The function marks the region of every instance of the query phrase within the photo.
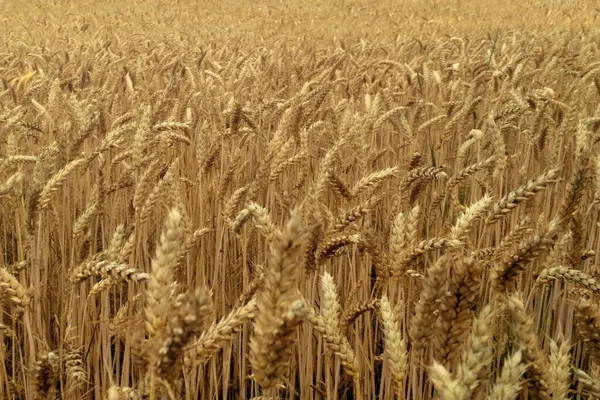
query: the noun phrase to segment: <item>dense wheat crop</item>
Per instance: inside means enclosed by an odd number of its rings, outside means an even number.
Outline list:
[[[0,399],[488,399],[493,400],[591,398],[600,396],[600,220],[600,30],[600,11],[592,1],[475,2],[392,1],[222,2],[215,4],[152,1],[36,2],[0,4],[3,17],[0,71]]]

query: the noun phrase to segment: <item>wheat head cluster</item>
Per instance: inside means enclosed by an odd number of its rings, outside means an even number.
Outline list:
[[[143,35],[131,26],[112,32],[105,16],[72,14],[59,8],[46,22],[20,17],[30,36],[4,36],[0,72],[0,399],[439,399],[444,400],[579,399],[600,398],[600,150],[600,31],[575,26],[577,14],[559,14],[569,24],[530,31],[523,29],[489,30],[482,23],[450,36],[424,21],[389,40],[359,38],[365,25],[356,25],[357,40],[267,39],[226,40],[220,33],[201,40],[201,33]],[[558,16],[551,1],[539,7],[539,18]],[[389,15],[365,13],[371,22]],[[270,29],[285,29],[274,16]]]

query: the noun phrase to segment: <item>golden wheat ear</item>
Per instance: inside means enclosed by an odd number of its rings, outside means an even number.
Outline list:
[[[168,0],[136,0],[143,8],[117,0],[98,2],[92,0],[0,1],[0,81],[0,399],[109,400],[251,399],[352,400],[539,400],[600,397],[600,139],[600,37],[598,0],[529,1],[526,10],[514,0],[465,0],[438,7],[437,1],[345,0],[300,2],[202,1]]]
[[[178,253],[183,245],[183,230],[181,226],[181,215],[174,207],[168,214],[164,224],[152,263],[146,290],[146,305],[144,311],[146,332],[151,339],[158,342],[164,333],[168,322],[170,310],[174,303],[173,290],[175,284],[174,269]],[[160,357],[157,346],[152,356],[158,364]]]
[[[250,357],[254,378],[266,394],[273,395],[277,385],[283,378],[293,351],[296,328],[306,315],[306,308],[297,291],[297,282],[300,264],[300,256],[302,252],[302,244],[307,233],[301,223],[299,214],[294,211],[284,228],[273,232],[269,264],[265,272],[265,283],[256,295],[256,316],[253,323],[254,330],[250,340]]]

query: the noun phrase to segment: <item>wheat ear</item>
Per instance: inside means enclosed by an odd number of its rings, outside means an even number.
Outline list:
[[[268,268],[265,274],[265,282],[263,287],[256,295],[257,315],[254,321],[254,332],[250,339],[250,359],[255,380],[259,383],[265,393],[272,394],[276,386],[283,377],[293,350],[295,330],[306,314],[304,302],[298,297],[296,285],[299,268],[299,259],[302,249],[302,243],[306,232],[300,221],[298,213],[294,212],[283,230],[275,234],[272,242]]]
[[[384,294],[380,301],[380,314],[382,319],[385,338],[385,353],[387,357],[391,371],[394,387],[398,397],[402,398],[405,377],[408,369],[408,356],[406,344],[401,336],[400,327],[396,317],[393,312],[388,299]]]

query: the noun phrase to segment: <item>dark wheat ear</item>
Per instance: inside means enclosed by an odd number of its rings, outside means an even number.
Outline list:
[[[158,351],[159,358],[155,367],[159,375],[171,382],[175,376],[180,373],[181,363],[181,359],[183,355],[183,350],[196,334],[200,333],[203,327],[203,321],[205,317],[211,313],[212,304],[208,290],[205,288],[199,288],[193,293],[185,293],[183,297],[169,312],[170,316],[165,327],[165,331],[161,336],[161,345]]]
[[[34,378],[36,394],[37,398],[47,400],[54,399],[56,395],[56,385],[58,381],[59,372],[58,369],[58,358],[56,354],[50,351],[49,353],[42,355],[36,363],[34,370]]]
[[[434,339],[435,359],[443,365],[454,366],[458,360],[468,336],[470,325],[479,300],[481,287],[481,280],[484,270],[475,260],[470,258],[458,259],[453,263],[447,285],[439,300],[439,312]]]
[[[438,259],[435,263],[427,269],[425,278],[423,282],[423,287],[420,292],[418,301],[415,305],[415,310],[410,320],[409,334],[411,347],[413,352],[421,351],[426,349],[434,332],[431,328],[435,325],[437,318],[439,304],[439,300],[443,293],[443,288],[452,264],[450,257],[444,256]]]

